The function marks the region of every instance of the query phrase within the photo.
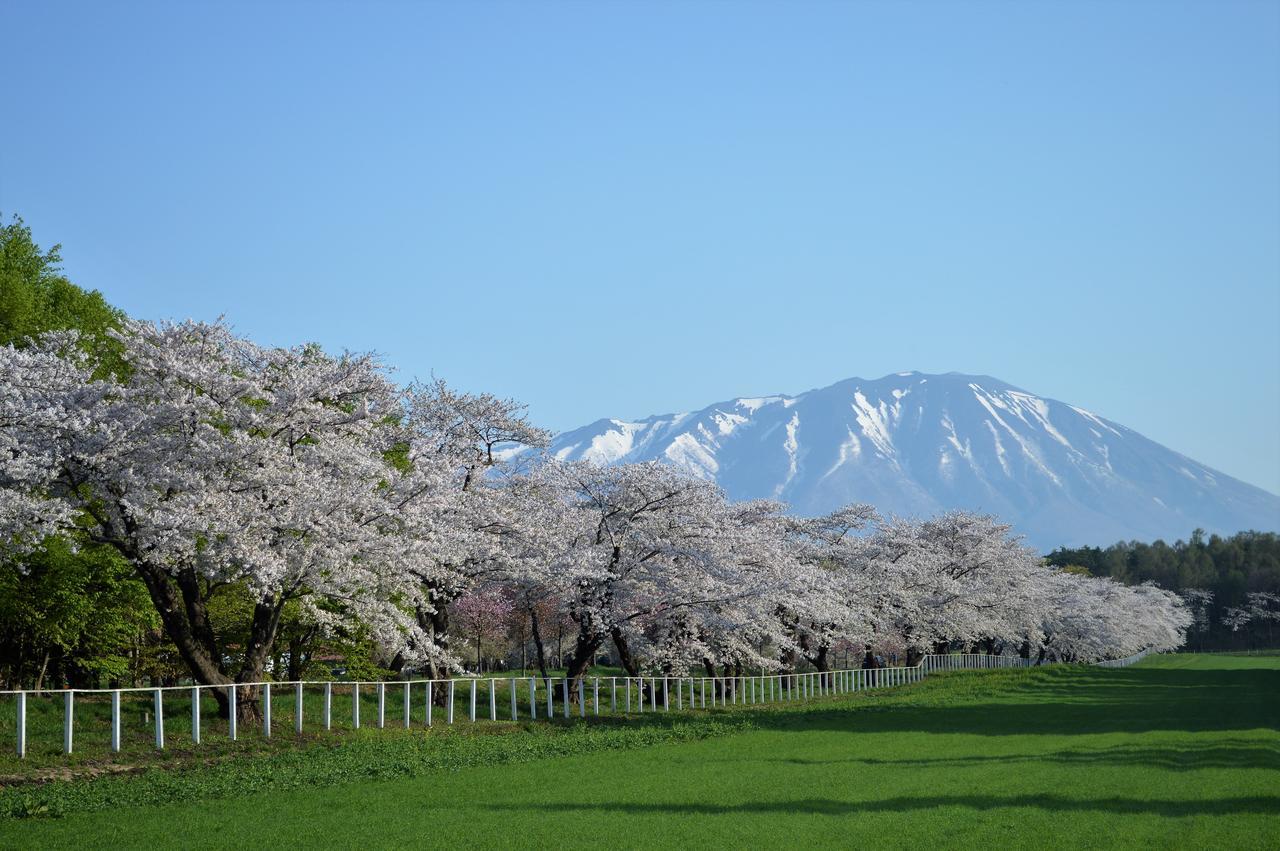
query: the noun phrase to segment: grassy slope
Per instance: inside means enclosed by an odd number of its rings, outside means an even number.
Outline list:
[[[800,845],[1087,846],[1277,847],[1280,832],[1280,661],[1270,658],[1176,656],[1121,670],[1064,668],[1031,672],[986,672],[940,676],[896,695],[862,695],[796,711],[748,713],[759,729],[700,741],[431,772],[410,777],[68,816],[62,819],[0,822],[0,845],[145,844],[214,846],[270,842],[383,846],[537,844],[668,846],[681,842],[768,846]]]

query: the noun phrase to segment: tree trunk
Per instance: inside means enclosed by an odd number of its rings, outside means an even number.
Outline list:
[[[703,657],[703,665],[707,675],[712,681],[712,693],[718,698],[723,698],[725,694],[725,688],[723,684],[722,679],[717,672],[715,665],[711,660]]]
[[[566,661],[566,677],[569,682],[570,702],[577,703],[578,684],[590,668],[593,657],[602,643],[602,637],[597,635],[587,622],[580,627],[571,655]]]
[[[629,650],[629,646],[621,630],[615,626],[610,630],[610,636],[618,652],[619,662],[630,677],[639,677],[639,672],[638,664]]]
[[[819,673],[819,677],[824,689],[830,688],[832,681],[830,673],[829,655],[830,647],[824,644],[818,647],[815,656],[814,663]]]
[[[610,630],[610,636],[618,652],[619,662],[630,677],[637,678],[641,677],[638,663],[632,654],[625,637],[620,629],[615,626]],[[645,698],[648,686],[644,679],[639,679],[639,696],[642,702]]]
[[[541,675],[543,679],[549,679],[547,662],[544,643],[542,638],[536,609],[530,608],[531,622],[531,631],[536,651],[537,662]]]
[[[302,634],[293,636],[289,643],[287,677],[293,681],[300,681],[304,676],[311,657],[307,648],[318,632],[318,628],[312,627]]]
[[[46,648],[40,668],[35,681],[34,688],[35,691],[41,691],[43,687],[43,683],[50,656],[50,652]]]

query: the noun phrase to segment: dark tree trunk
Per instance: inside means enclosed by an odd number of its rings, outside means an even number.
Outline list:
[[[617,650],[619,663],[631,677],[639,677],[640,673],[638,665],[630,650],[624,635],[618,627],[613,627],[610,632],[610,636]]]
[[[711,660],[704,657],[703,662],[704,669],[707,675],[712,681],[712,686],[713,696],[720,697],[723,693],[714,663]]]
[[[531,624],[531,630],[532,636],[535,646],[538,667],[543,679],[549,678],[545,647],[541,634],[539,622],[536,609],[530,608]]]
[[[318,633],[318,628],[312,627],[300,635],[293,636],[289,641],[287,677],[293,681],[299,681],[303,679],[311,658],[310,646],[312,641]],[[403,658],[399,654],[397,658]]]
[[[233,678],[225,669],[224,654],[219,647],[208,619],[206,592],[192,568],[184,568],[174,575],[146,563],[130,547],[116,546],[130,560],[146,586],[167,633],[197,684],[217,686],[261,681],[277,637],[280,616],[287,597],[259,600],[255,605],[240,669]],[[239,721],[252,722],[261,718],[256,687],[237,688],[236,710]],[[217,688],[213,690],[220,717],[227,718],[232,709],[226,689]]]
[[[589,620],[584,620],[578,632],[573,649],[570,656],[566,661],[566,677],[569,681],[570,700],[576,704],[579,683],[590,668],[593,659],[603,642],[602,638],[591,628]]]
[[[610,631],[610,637],[618,653],[618,661],[630,677],[639,678],[639,695],[641,700],[645,700],[647,694],[651,693],[648,682],[640,676],[639,664],[631,652],[627,641],[620,628],[614,626]]]

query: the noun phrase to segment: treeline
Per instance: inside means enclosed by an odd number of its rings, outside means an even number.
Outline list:
[[[1106,547],[1058,548],[1046,557],[1051,566],[1084,568],[1094,576],[1109,577],[1130,585],[1152,582],[1185,596],[1196,610],[1197,621],[1188,638],[1190,649],[1240,649],[1278,646],[1280,632],[1280,535],[1269,532],[1248,531],[1225,537],[1195,530],[1189,539],[1171,544],[1158,540],[1150,544],[1136,541],[1122,542]]]

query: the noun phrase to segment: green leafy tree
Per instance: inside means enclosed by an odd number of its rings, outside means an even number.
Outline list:
[[[49,683],[85,685],[158,676],[171,647],[160,631],[144,586],[125,561],[109,549],[65,537],[48,539],[43,550],[22,559],[0,561],[0,674],[7,683],[43,687]],[[101,373],[122,372],[121,345],[109,335],[125,315],[107,302],[99,292],[80,289],[62,274],[59,244],[46,249],[38,245],[22,219],[16,216],[0,227],[0,345],[25,346],[30,338],[52,330],[75,330],[81,333],[80,345],[94,358]]]
[[[146,593],[129,564],[107,547],[89,545],[77,550],[67,538],[50,538],[44,548],[21,561],[0,561],[0,671],[6,683],[42,688],[50,683],[88,686],[104,681],[136,680],[143,673],[147,652],[156,643],[157,620]]]
[[[81,346],[94,357],[102,370],[116,372],[123,368],[120,344],[109,336],[109,332],[119,326],[123,313],[108,303],[99,291],[87,291],[75,285],[62,274],[60,244],[44,250],[33,240],[31,232],[20,217],[14,216],[8,224],[0,225],[0,345],[15,345],[21,347],[26,339],[51,330],[75,329],[82,334]]]
[[[1078,566],[1097,576],[1107,576],[1130,585],[1151,581],[1176,592],[1203,590],[1211,594],[1196,635],[1206,649],[1226,649],[1271,644],[1274,640],[1266,631],[1271,622],[1264,619],[1251,621],[1242,629],[1232,629],[1227,621],[1226,611],[1246,607],[1251,594],[1280,593],[1280,535],[1268,532],[1245,531],[1228,537],[1207,534],[1197,528],[1186,541],[1122,542],[1106,547],[1061,548],[1049,554],[1046,561],[1059,567]]]

